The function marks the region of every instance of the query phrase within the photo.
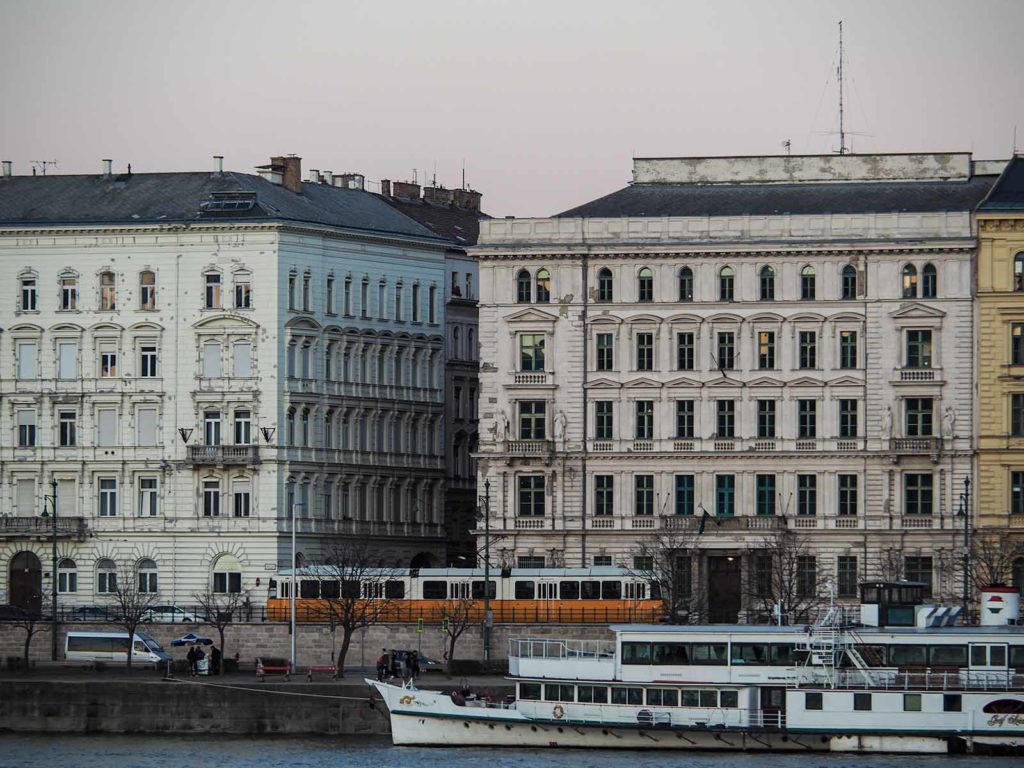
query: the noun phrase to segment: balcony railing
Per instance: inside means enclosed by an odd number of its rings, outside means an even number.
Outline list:
[[[188,461],[195,465],[247,465],[252,466],[260,463],[259,455],[257,446],[232,446],[196,445],[188,447]]]
[[[890,450],[894,457],[901,455],[929,455],[933,460],[937,460],[941,447],[940,438],[933,436],[922,436],[918,437],[890,438]]]
[[[53,521],[51,517],[15,517],[1,516],[0,521],[0,538],[37,537],[46,539],[53,537]],[[56,530],[57,538],[74,538],[84,541],[86,534],[86,521],[84,517],[68,517],[58,516]]]
[[[508,453],[523,455],[541,455],[553,452],[553,441],[549,440],[514,440],[506,442],[506,449]]]

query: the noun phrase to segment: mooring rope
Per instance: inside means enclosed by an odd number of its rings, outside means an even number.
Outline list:
[[[185,683],[209,687],[259,692],[280,695],[357,701],[373,703],[375,699],[370,695],[362,697],[356,697],[283,691],[266,688],[213,683],[196,680],[186,680],[175,678],[163,678],[168,682]]]

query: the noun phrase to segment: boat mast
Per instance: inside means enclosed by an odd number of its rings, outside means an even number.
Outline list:
[[[838,23],[839,35],[839,51],[837,73],[837,77],[839,93],[839,138],[840,142],[838,154],[843,155],[847,153],[845,138],[843,74],[843,46],[842,27],[843,23],[840,19]]]

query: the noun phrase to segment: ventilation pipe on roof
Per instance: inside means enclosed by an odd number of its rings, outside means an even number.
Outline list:
[[[391,185],[391,181],[386,179],[382,179],[380,183],[381,185],[381,195],[390,197],[392,192]]]
[[[8,160],[0,161],[0,166],[2,166],[2,178],[8,178],[12,177],[13,173],[12,168],[12,161]]]
[[[112,170],[112,159],[102,159],[103,168],[102,177],[108,179],[112,178],[113,175]]]
[[[323,171],[321,182],[327,185],[333,185],[333,172],[329,170]]]
[[[223,156],[219,155],[213,156],[214,164],[214,170],[216,174],[223,174]]]
[[[320,171],[316,169],[310,169],[308,181],[311,183],[319,183],[321,179],[320,175]]]

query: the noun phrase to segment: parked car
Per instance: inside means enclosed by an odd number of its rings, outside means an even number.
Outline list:
[[[32,618],[38,622],[48,622],[52,620],[52,616],[37,611],[33,612],[20,606],[0,605],[0,621],[19,621],[28,618]]]
[[[153,622],[166,623],[185,623],[206,622],[206,617],[173,605],[158,605],[149,607],[142,615],[141,620],[145,623]]]
[[[101,606],[83,606],[72,609],[68,617],[70,621],[93,622],[102,623],[119,621],[119,617],[114,609]]]

